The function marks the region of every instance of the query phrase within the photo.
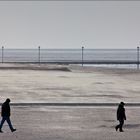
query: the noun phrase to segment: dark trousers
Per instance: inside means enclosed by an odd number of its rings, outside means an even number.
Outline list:
[[[6,120],[11,130],[13,130],[13,128],[10,118],[11,117],[5,116],[3,117],[2,118],[0,125],[0,130],[1,130],[3,125],[5,121]]]
[[[119,128],[120,131],[122,131],[123,123],[124,125],[124,120],[122,119],[119,120],[119,125],[116,126],[117,130]]]

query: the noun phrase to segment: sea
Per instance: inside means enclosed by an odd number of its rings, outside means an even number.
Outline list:
[[[103,63],[97,64],[99,63],[93,64],[88,64],[88,62],[133,62],[138,62],[139,58],[139,53],[137,49],[43,49],[39,48],[35,49],[12,49],[2,48],[4,49],[0,49],[0,62],[6,63],[7,62],[31,62],[36,63],[41,62],[39,63],[56,62],[80,62],[82,63],[87,62],[87,63],[82,65],[87,66],[106,67],[125,68],[137,68],[137,64],[132,63],[124,64],[112,64],[114,63],[108,64],[101,64]]]

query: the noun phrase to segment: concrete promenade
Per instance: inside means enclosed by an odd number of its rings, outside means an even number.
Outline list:
[[[115,131],[114,126],[118,123],[116,120],[116,107],[80,107],[71,107],[65,106],[61,107],[51,106],[11,106],[12,112],[11,119],[15,128],[18,130],[14,133],[10,132],[10,131],[6,123],[4,124],[3,131],[5,132],[0,134],[0,139],[3,140],[59,140],[117,140],[121,139],[122,140],[139,140],[140,128],[140,107],[126,107],[127,120],[125,123],[125,129],[124,127],[125,132],[121,133]]]

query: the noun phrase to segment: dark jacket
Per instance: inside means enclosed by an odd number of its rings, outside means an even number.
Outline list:
[[[1,116],[4,117],[9,117],[10,115],[10,107],[9,102],[4,102],[2,105],[1,112]]]
[[[119,104],[117,111],[117,120],[126,120],[125,109],[123,105]]]

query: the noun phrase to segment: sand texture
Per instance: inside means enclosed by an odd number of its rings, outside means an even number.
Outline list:
[[[16,107],[12,107],[12,114],[11,119],[13,124],[16,129],[17,127],[17,131],[13,133],[10,132],[9,128],[5,122],[3,129],[4,133],[0,133],[0,139],[3,140],[59,140],[121,140],[139,140],[140,120],[139,113],[140,115],[140,108],[126,108],[127,119],[125,122],[124,131],[123,133],[117,132],[115,131],[115,127],[118,123],[116,120],[116,109],[115,107],[107,108],[87,108],[71,107],[73,108],[65,107],[60,108],[58,107],[29,107],[20,106]]]
[[[7,97],[12,99],[12,102],[17,103],[49,103],[54,102],[54,103],[58,102],[63,103],[67,102],[68,103],[74,102],[85,103],[117,103],[121,101],[133,103],[140,103],[140,71],[135,70],[119,69],[96,68],[76,66],[75,65],[67,66],[61,66],[55,65],[51,66],[41,65],[40,66],[36,65],[25,65],[9,64],[0,65],[0,99],[2,103]],[[3,70],[2,67],[6,67]],[[18,69],[14,69],[15,66]]]

